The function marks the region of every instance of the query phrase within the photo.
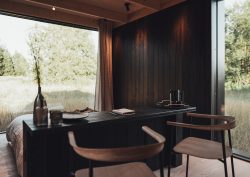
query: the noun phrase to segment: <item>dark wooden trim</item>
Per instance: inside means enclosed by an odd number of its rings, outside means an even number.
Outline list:
[[[97,31],[98,29],[97,23],[92,20],[91,24],[88,25],[90,26],[86,26],[82,23],[80,18],[84,19],[86,17],[81,17],[76,15],[68,14],[60,12],[53,13],[58,15],[51,15],[51,10],[42,9],[38,7],[32,7],[28,5],[24,6],[23,4],[17,3],[15,4],[21,6],[20,9],[11,7],[15,5],[10,3],[10,2],[5,1],[4,4],[0,5],[0,14],[5,15],[26,19],[55,24],[67,26],[84,29]],[[48,19],[44,17],[43,13],[45,14],[50,14],[50,16],[48,15]]]
[[[215,114],[224,114],[224,106],[225,88],[224,84],[225,80],[225,18],[224,1],[218,1],[217,4],[217,113]]]
[[[48,0],[23,0],[20,2],[26,5],[31,5],[34,7],[40,7],[46,9],[51,9],[52,5],[56,7],[56,11],[59,11],[70,14],[74,14],[82,16],[91,16],[96,18],[99,19],[99,18],[108,19],[112,21],[120,22],[124,23],[127,22],[127,14],[122,12],[113,11],[112,9],[107,9],[103,7],[97,6],[90,3],[86,3],[82,1],[70,0],[72,1],[52,0],[54,1]]]
[[[212,15],[211,19],[212,27],[211,25],[212,39],[212,56],[211,60],[212,68],[211,76],[212,84],[211,105],[212,103],[211,109],[211,113],[214,114],[224,114],[224,102],[225,90],[224,86],[225,74],[225,67],[224,69],[225,63],[225,20],[224,1],[216,0],[212,0],[211,3],[211,7]]]
[[[225,22],[224,1],[214,0],[212,0],[211,3],[212,19],[211,17],[212,27],[211,25],[212,33],[212,59],[211,57],[212,65],[212,72],[211,76],[212,84],[212,88],[211,93],[212,91],[211,104],[211,110],[212,114],[217,114],[224,115],[225,97],[225,89],[224,85],[225,77],[225,68],[224,70],[225,62]],[[220,135],[217,133],[212,132],[211,134],[211,138],[220,141]],[[210,123],[214,124],[217,123],[213,121]]]

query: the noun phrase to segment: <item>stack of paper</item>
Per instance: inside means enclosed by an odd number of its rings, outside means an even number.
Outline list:
[[[128,109],[124,108],[120,108],[122,109],[116,109],[112,110],[112,112],[123,115],[130,115],[135,113],[135,111],[133,110]]]

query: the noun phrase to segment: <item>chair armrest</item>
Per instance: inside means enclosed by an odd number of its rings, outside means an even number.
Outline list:
[[[225,124],[221,123],[223,124],[211,125],[198,125],[183,123],[168,121],[167,120],[167,125],[169,125],[179,127],[193,129],[208,131],[221,131],[229,129],[231,129],[232,124],[227,124],[227,123]]]
[[[204,114],[192,113],[187,113],[186,115],[189,117],[198,118],[213,119],[224,121],[230,122],[235,121],[235,118],[231,116],[217,115]]]
[[[165,142],[165,137],[164,137],[155,131],[150,128],[146,126],[143,126],[142,129],[143,131],[154,139],[159,143]]]
[[[156,140],[158,143],[146,145],[138,146],[123,147],[113,148],[91,148],[81,147],[77,146],[73,132],[68,132],[69,142],[72,147],[77,154],[88,159],[93,160],[107,162],[123,162],[134,161],[143,160],[151,157],[159,153],[163,150],[165,141],[165,138],[158,133],[149,128],[150,127],[143,126],[142,128],[144,132],[145,132]]]
[[[78,147],[76,143],[74,134],[71,130],[69,133],[68,131],[68,136],[70,145],[73,147]]]

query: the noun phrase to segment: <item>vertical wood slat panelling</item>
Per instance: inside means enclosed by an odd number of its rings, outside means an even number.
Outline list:
[[[183,89],[185,93],[185,102],[193,106],[197,106],[197,111],[201,113],[210,113],[211,107],[211,51],[211,0],[190,0],[183,3],[123,26],[114,29],[113,34],[113,66],[114,70],[113,74],[114,84],[114,102],[115,108],[126,107],[131,107],[141,105],[154,105],[156,101],[169,98],[169,89]]]

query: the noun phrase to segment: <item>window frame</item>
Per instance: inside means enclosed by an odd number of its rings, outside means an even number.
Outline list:
[[[8,12],[1,10],[0,11],[0,15],[3,15],[13,17],[24,19],[31,20],[39,22],[42,22],[51,24],[60,25],[62,26],[76,28],[86,30],[90,30],[99,32],[99,30],[97,28],[89,27],[82,25],[80,25],[72,23],[65,22],[61,21],[51,20],[43,18],[36,17],[32,16],[17,14],[19,13]],[[6,131],[0,131],[0,134],[2,134],[6,133]]]
[[[212,68],[211,81],[212,85],[211,92],[211,113],[214,114],[220,114],[224,115],[225,103],[225,4],[224,0],[211,0],[211,16],[212,16],[211,20],[212,20],[211,24],[212,42],[212,57],[211,62]],[[233,157],[248,162],[250,162],[250,153],[244,152],[241,151],[233,148]],[[211,138],[218,141],[221,141],[219,133],[212,133]],[[215,122],[211,122],[212,124]]]

